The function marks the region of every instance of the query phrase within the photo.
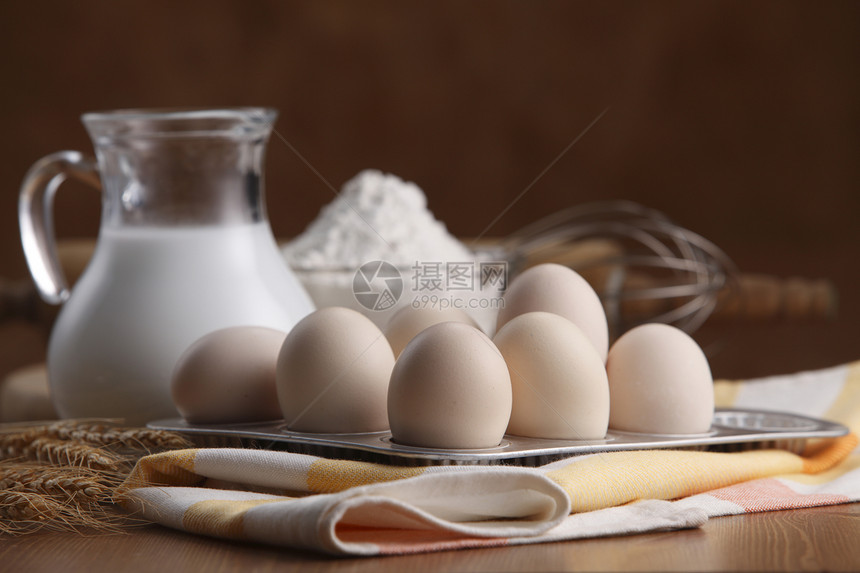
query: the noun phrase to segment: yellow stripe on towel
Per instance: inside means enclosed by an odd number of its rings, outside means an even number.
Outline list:
[[[583,512],[610,507],[644,499],[657,499],[670,500],[700,493],[753,479],[787,474],[816,473],[827,470],[845,459],[858,443],[858,437],[852,434],[831,441],[829,446],[808,459],[783,450],[763,450],[734,453],[702,452],[675,450],[652,450],[609,452],[588,456],[545,474],[564,488],[571,500],[573,512]]]
[[[308,491],[316,493],[329,493],[342,491],[353,487],[414,477],[424,473],[424,467],[410,467],[390,466],[379,464],[344,460],[318,459],[309,467],[307,479]]]
[[[854,432],[860,432],[860,396],[860,361],[849,364],[843,388],[838,397],[836,398],[824,417],[829,420],[837,421],[847,426]]]
[[[245,539],[244,524],[244,518],[247,511],[260,505],[281,501],[277,499],[237,500],[220,500],[214,499],[199,502],[192,505],[185,511],[182,521],[183,526],[187,531],[232,539]]]
[[[571,500],[573,512],[583,512],[610,507],[644,499],[657,499],[670,500],[722,487],[755,478],[803,471],[803,459],[786,451],[768,450],[734,453],[699,452],[671,450],[657,451],[656,450],[612,452],[593,455],[547,473],[548,477],[564,488]]]
[[[714,380],[714,399],[716,407],[730,407],[734,405],[741,387],[740,383],[736,381],[724,380]]]
[[[165,452],[144,457],[139,460],[126,480],[124,486],[132,488],[141,485],[192,486],[203,482],[205,478],[194,472],[194,462],[198,449],[186,449]]]

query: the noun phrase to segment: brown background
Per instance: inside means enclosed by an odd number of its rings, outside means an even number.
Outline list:
[[[705,335],[716,375],[743,376],[818,367],[860,358],[858,273],[860,193],[860,2],[344,2],[134,1],[88,2],[11,2],[0,5],[0,118],[2,122],[0,185],[0,277],[26,278],[16,216],[18,186],[29,165],[55,150],[92,148],[78,118],[84,111],[129,107],[266,105],[282,111],[276,129],[335,188],[363,168],[375,167],[417,182],[427,193],[432,210],[456,234],[501,236],[556,209],[598,199],[625,198],[656,208],[722,246],[745,271],[831,278],[841,293],[840,313],[836,321],[795,324],[722,325]],[[270,220],[279,238],[298,234],[334,194],[285,144],[273,138],[268,151],[267,186]],[[98,194],[70,183],[58,193],[56,222],[59,237],[95,237],[99,212]],[[22,324],[6,325],[0,340],[0,371],[41,358],[41,337]],[[606,108],[607,114],[488,231],[487,226]],[[781,362],[757,361],[755,344],[785,349]]]

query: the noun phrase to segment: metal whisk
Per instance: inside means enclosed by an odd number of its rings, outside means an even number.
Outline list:
[[[627,201],[612,201],[585,204],[559,211],[519,230],[505,240],[502,246],[516,269],[547,261],[565,264],[580,273],[595,288],[605,307],[611,335],[618,336],[629,328],[643,322],[665,322],[691,333],[699,328],[717,307],[721,294],[732,288],[738,273],[736,266],[724,252],[705,238],[672,222],[661,212]]]

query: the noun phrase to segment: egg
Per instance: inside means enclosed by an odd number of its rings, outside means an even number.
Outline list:
[[[607,374],[602,359],[581,329],[564,317],[546,312],[530,312],[515,317],[506,323],[496,334],[494,341],[508,365],[513,392],[512,411],[507,433],[527,437],[578,440],[594,440],[605,438],[609,419],[610,401]]]
[[[210,424],[259,421],[281,418],[281,413],[277,400],[275,372],[278,354],[287,333],[268,328],[252,326],[235,326],[214,331],[194,342],[180,357],[171,375],[171,395],[179,413],[191,424]]]
[[[388,383],[394,363],[394,357],[390,345],[381,331],[371,320],[359,312],[342,307],[326,307],[311,313],[294,326],[284,341],[277,358],[276,380],[277,396],[287,429],[302,432],[333,433],[356,433],[382,431],[388,428],[387,405]]]
[[[671,325],[652,323],[636,327],[623,334],[611,347],[607,363],[610,393],[610,427],[617,430],[658,434],[695,434],[709,431],[714,413],[713,379],[706,356],[694,339],[683,331]]]
[[[388,410],[393,442],[412,446],[448,449],[480,449],[498,446],[503,438],[511,412],[512,389],[507,367],[494,343],[479,329],[460,322],[443,322],[424,329],[407,344],[396,363],[391,375],[388,398]]]
[[[575,271],[559,264],[547,263],[530,267],[512,280],[503,297],[503,306],[499,309],[497,329],[501,329],[505,324],[516,316],[530,312],[541,311],[557,314],[571,321],[580,328],[597,351],[602,361],[606,361],[608,350],[608,325],[604,309],[598,295],[587,281]]]
[[[431,307],[421,308],[406,306],[396,312],[391,318],[385,327],[384,332],[394,352],[395,358],[399,356],[405,346],[416,335],[428,327],[438,323],[451,321],[460,322],[476,327],[475,321],[463,310],[454,308],[444,309],[439,309]]]

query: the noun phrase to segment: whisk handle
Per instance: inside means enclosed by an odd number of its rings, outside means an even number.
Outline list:
[[[712,315],[713,318],[730,318],[760,320],[784,319],[793,320],[833,318],[836,314],[838,305],[838,298],[835,286],[827,279],[812,279],[797,277],[785,278],[762,274],[746,273],[737,276],[734,284],[726,287],[720,294],[719,302]]]

